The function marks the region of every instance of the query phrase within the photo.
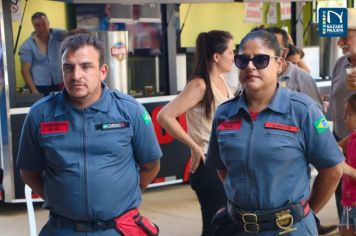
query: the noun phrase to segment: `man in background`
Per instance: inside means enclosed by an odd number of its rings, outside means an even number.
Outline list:
[[[24,80],[31,93],[41,93],[46,95],[53,91],[59,91],[63,89],[63,85],[60,64],[61,66],[59,51],[61,41],[64,39],[65,31],[58,29],[49,28],[49,22],[45,13],[41,12],[37,12],[32,15],[31,20],[35,31],[27,38],[20,48],[19,53],[21,64],[21,72]]]

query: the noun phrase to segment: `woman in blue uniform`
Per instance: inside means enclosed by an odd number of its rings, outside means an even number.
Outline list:
[[[312,236],[317,235],[317,230],[314,219],[310,211],[318,212],[327,202],[333,193],[342,174],[340,163],[344,159],[330,131],[326,120],[317,104],[307,96],[278,86],[277,82],[278,74],[281,70],[282,60],[279,56],[280,50],[276,37],[272,34],[264,31],[256,31],[248,34],[241,40],[239,53],[235,58],[235,64],[240,70],[239,79],[244,88],[242,95],[226,102],[219,106],[215,114],[207,156],[206,165],[215,168],[223,181],[224,187],[228,200],[228,211],[230,217],[241,231],[240,235],[279,235],[277,234]],[[309,184],[310,178],[309,164],[314,165],[319,171],[311,192]]]

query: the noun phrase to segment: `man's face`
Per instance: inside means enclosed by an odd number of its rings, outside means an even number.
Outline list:
[[[288,56],[286,59],[288,61],[296,65],[297,65],[301,62],[301,58],[299,54],[297,52],[296,54]]]
[[[94,47],[90,46],[84,46],[75,51],[65,51],[62,56],[62,67],[64,83],[65,88],[73,104],[80,108],[84,108],[89,106],[94,103],[100,98],[102,89],[101,86],[101,82],[105,79],[107,74],[108,68],[106,64],[99,66],[99,54]]]
[[[339,38],[338,42],[338,46],[342,49],[344,55],[349,56],[356,56],[356,29],[348,29],[348,35],[344,37]]]
[[[47,39],[49,34],[49,22],[47,18],[48,17],[42,16],[41,17],[33,19],[32,23],[35,31],[35,33],[39,38],[43,39]]]

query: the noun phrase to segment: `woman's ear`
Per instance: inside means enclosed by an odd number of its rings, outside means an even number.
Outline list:
[[[218,63],[220,59],[220,54],[218,53],[214,53],[213,57],[213,61],[216,63]]]

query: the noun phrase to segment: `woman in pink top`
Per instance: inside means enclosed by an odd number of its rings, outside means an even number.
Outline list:
[[[233,235],[229,233],[217,233],[211,223],[212,218],[217,210],[226,205],[226,196],[221,182],[219,179],[215,170],[205,167],[204,162],[210,136],[212,122],[217,106],[224,101],[233,96],[225,81],[225,74],[231,70],[234,62],[234,54],[235,46],[231,34],[225,31],[214,30],[200,33],[196,41],[196,62],[192,78],[179,95],[172,101],[162,108],[158,114],[157,119],[160,123],[173,137],[187,145],[191,150],[191,173],[189,181],[198,198],[201,208],[203,224],[202,236],[225,235]],[[177,117],[186,112],[188,124],[188,133],[178,124]]]
[[[351,131],[350,135],[345,138],[339,142],[339,144],[345,153],[346,159],[345,163],[343,165],[343,169],[344,173],[342,185],[342,204],[344,207],[344,211],[342,216],[340,230],[341,236],[356,236],[356,170],[356,92],[346,99],[346,110],[344,118],[347,128]]]

